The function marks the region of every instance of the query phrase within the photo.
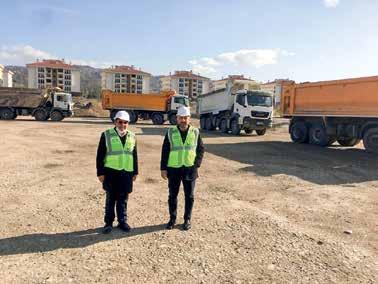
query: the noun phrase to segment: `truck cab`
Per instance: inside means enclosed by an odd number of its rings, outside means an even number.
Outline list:
[[[267,92],[257,91],[242,90],[236,92],[234,102],[233,116],[237,117],[238,127],[235,125],[230,125],[230,128],[239,129],[237,128],[244,129],[246,133],[252,132],[254,129],[260,135],[265,134],[266,129],[272,126],[273,108],[273,95]]]
[[[189,106],[189,99],[187,96],[181,95],[176,95],[172,96],[169,102],[168,111],[167,117],[171,125],[176,125],[177,123],[176,115],[177,113],[178,108],[182,106]]]
[[[63,111],[72,111],[73,107],[72,95],[68,93],[60,92],[56,92],[52,93],[52,101],[53,107],[57,109],[61,109]]]

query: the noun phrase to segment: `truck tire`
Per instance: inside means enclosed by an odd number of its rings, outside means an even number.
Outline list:
[[[352,147],[359,143],[361,140],[362,139],[354,138],[350,138],[346,139],[337,139],[337,141],[341,146],[348,147]]]
[[[207,131],[211,131],[215,129],[214,125],[213,124],[212,119],[211,117],[207,117],[205,123],[205,128]]]
[[[241,130],[241,128],[239,124],[238,125],[238,121],[237,119],[233,119],[231,122],[231,133],[234,135],[239,135]]]
[[[34,116],[35,120],[40,121],[46,121],[48,119],[48,115],[46,111],[46,110],[43,109],[39,109],[34,112]]]
[[[177,119],[176,114],[171,114],[169,117],[169,123],[172,125],[177,125]]]
[[[64,118],[63,114],[59,111],[57,110],[55,110],[50,113],[50,117],[52,121],[57,121],[55,122],[63,120]]]
[[[316,123],[311,126],[309,133],[309,138],[310,144],[321,146],[323,147],[328,146],[328,144],[330,140],[329,136],[327,135],[325,127],[323,125]]]
[[[164,123],[164,118],[162,114],[158,113],[153,113],[151,116],[151,117],[153,124],[158,125],[160,125]]]
[[[244,129],[245,133],[247,134],[251,134],[253,131],[253,129]]]
[[[260,130],[256,130],[257,135],[261,136],[265,135],[266,131],[266,129],[258,129]]]
[[[228,133],[229,129],[227,125],[227,119],[222,119],[220,122],[220,127],[219,127],[221,132],[224,133]]]
[[[200,127],[202,130],[206,130],[206,117],[201,117],[200,120]]]
[[[138,114],[134,111],[130,110],[125,110],[129,113],[130,119],[130,123],[134,123],[133,124],[137,122],[138,118]]]
[[[290,132],[291,140],[296,143],[307,143],[308,141],[308,129],[304,122],[295,122],[290,128]]]
[[[12,110],[8,108],[3,108],[5,109],[0,110],[0,115],[1,119],[7,120],[11,120],[15,118],[15,114]]]
[[[369,152],[373,153],[378,154],[378,128],[371,128],[365,132],[363,138],[363,142],[365,149]]]

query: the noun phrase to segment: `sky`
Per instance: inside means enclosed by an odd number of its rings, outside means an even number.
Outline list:
[[[169,0],[106,0],[0,0],[0,13],[3,25],[0,31],[0,65],[24,65],[37,59],[64,58],[66,62],[103,68],[113,65],[133,65],[154,75],[166,75],[177,70],[189,70],[212,79],[218,79],[233,74],[240,74],[264,82],[280,78],[288,78],[298,82],[327,80],[378,75],[378,0],[193,0],[189,1]]]

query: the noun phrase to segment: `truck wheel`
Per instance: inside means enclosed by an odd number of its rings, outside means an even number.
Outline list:
[[[378,154],[378,128],[372,128],[368,130],[367,130],[364,135],[363,138],[363,142],[365,149],[369,152],[373,153]]]
[[[258,129],[260,130],[256,130],[257,135],[262,136],[266,133],[266,129]]]
[[[212,118],[211,117],[207,117],[209,118],[206,118],[205,125],[205,129],[209,131],[214,130],[214,127],[212,122]]]
[[[253,131],[253,129],[244,129],[245,133],[247,134],[251,134]]]
[[[48,119],[48,115],[46,111],[43,109],[39,109],[34,112],[34,116],[37,121],[46,121]]]
[[[138,116],[136,112],[131,110],[126,111],[129,113],[130,119],[130,123],[136,123],[138,119]]]
[[[233,121],[232,119],[231,126],[231,133],[234,135],[239,135],[241,130],[241,128],[238,123],[238,121],[239,120],[235,119]]]
[[[311,144],[321,146],[323,147],[328,146],[329,140],[330,140],[328,135],[327,135],[325,127],[320,124],[315,124],[311,126],[309,133],[309,139]]]
[[[201,117],[200,120],[200,127],[202,130],[206,130],[206,118],[205,117]]]
[[[7,120],[11,120],[15,118],[15,114],[11,109],[7,108],[0,110],[0,115],[1,119]]]
[[[55,110],[51,112],[50,117],[52,121],[60,121],[64,119],[64,117],[62,113],[59,111]]]
[[[354,138],[350,138],[346,139],[337,139],[337,141],[341,146],[350,147],[354,146],[360,142],[361,140],[362,139]]]
[[[153,124],[158,125],[160,125],[164,123],[164,119],[162,114],[158,113],[153,113],[151,117]]]
[[[227,125],[227,121],[226,119],[222,119],[220,123],[220,131],[223,133],[228,133],[229,130]]]
[[[177,125],[177,119],[176,114],[171,114],[169,117],[169,121],[171,125]]]
[[[298,143],[307,143],[308,139],[308,129],[304,122],[295,122],[290,128],[290,135],[293,142]]]

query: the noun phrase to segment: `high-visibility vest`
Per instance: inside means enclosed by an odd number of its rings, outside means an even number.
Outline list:
[[[125,146],[123,145],[119,136],[114,128],[112,128],[105,131],[105,135],[106,145],[107,151],[105,159],[105,167],[117,170],[124,170],[130,172],[134,172],[134,166],[133,151],[135,147],[136,140],[135,139],[135,134],[127,130]]]
[[[198,129],[191,126],[190,125],[185,142],[183,143],[181,135],[179,130],[177,127],[173,127],[168,130],[168,136],[170,144],[170,150],[168,162],[168,167],[179,168],[184,166],[189,167],[193,166],[195,161],[196,155],[196,150],[198,141],[199,131]]]

